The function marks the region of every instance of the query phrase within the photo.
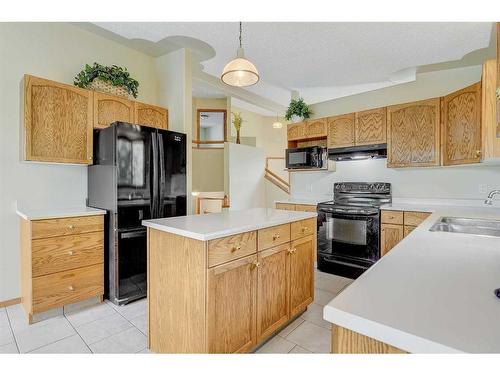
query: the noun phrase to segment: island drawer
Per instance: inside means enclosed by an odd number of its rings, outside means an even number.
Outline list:
[[[95,296],[104,294],[103,275],[104,274],[103,263],[95,265],[33,278],[33,312],[38,312],[83,300]]]
[[[426,212],[406,211],[404,213],[404,223],[405,225],[416,226],[420,225],[425,219],[431,215],[431,213]]]
[[[296,206],[295,204],[280,203],[276,203],[276,209],[279,209],[293,211],[295,210]]]
[[[382,210],[381,213],[381,222],[387,224],[398,224],[403,225],[403,211],[398,211]]]
[[[293,222],[291,224],[291,239],[293,240],[310,235],[314,234],[314,233],[316,229],[316,218],[312,218],[303,220],[299,221]]]
[[[228,262],[229,261],[253,254],[257,252],[257,231],[252,231],[235,235],[208,241],[208,266],[211,267]]]
[[[296,211],[314,212],[318,211],[317,210],[317,206],[315,205],[301,204],[297,204],[295,208]]]
[[[102,231],[104,230],[103,218],[102,214],[97,216],[86,216],[63,218],[40,220],[36,220],[32,221],[32,239],[40,238],[44,238],[75,234]]]
[[[290,241],[291,235],[290,228],[290,224],[285,224],[258,230],[258,250],[262,250],[285,243]]]
[[[36,277],[53,273],[104,262],[104,245],[103,232],[93,232],[75,235],[54,237],[33,240],[32,245],[32,276]]]

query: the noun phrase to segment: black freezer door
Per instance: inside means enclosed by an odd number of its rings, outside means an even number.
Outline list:
[[[169,131],[157,130],[159,163],[158,169],[159,175],[159,196],[156,217],[160,218],[186,215],[187,208],[186,207],[187,202],[186,191],[186,134]]]

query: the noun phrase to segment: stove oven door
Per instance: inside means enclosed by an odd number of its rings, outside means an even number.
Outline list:
[[[342,259],[347,262],[372,264],[380,258],[379,243],[379,212],[368,214],[338,212],[333,209],[320,208],[318,214],[318,255],[328,258]]]

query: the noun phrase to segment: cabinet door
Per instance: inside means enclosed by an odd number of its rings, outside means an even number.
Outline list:
[[[297,123],[289,124],[287,127],[287,137],[288,141],[299,140],[305,139],[306,138],[305,129],[305,122],[300,122],[302,123]]]
[[[289,257],[290,269],[290,300],[289,304],[290,312],[290,318],[292,318],[306,308],[313,301],[314,291],[314,277],[313,270],[315,254],[315,236],[311,235],[291,242],[291,252]]]
[[[347,147],[354,145],[354,113],[349,114],[331,117],[328,118],[328,136],[327,140],[328,148],[332,148]]]
[[[362,145],[381,144],[386,143],[386,107],[354,113],[355,115],[355,145]]]
[[[209,353],[239,353],[246,352],[256,345],[256,306],[257,268],[258,264],[256,254],[209,269],[208,274],[208,293],[207,300]]]
[[[94,94],[94,128],[105,128],[115,121],[119,121],[131,123],[134,123],[134,102],[123,98],[95,91]]]
[[[442,98],[442,135],[442,165],[451,165],[477,163],[481,161],[481,82],[476,83],[476,84],[450,94]]]
[[[260,342],[266,338],[288,321],[288,306],[289,300],[288,287],[288,260],[290,248],[289,243],[263,251],[259,255],[259,259],[257,297],[257,341]]]
[[[326,137],[327,135],[327,120],[326,118],[322,118],[320,119],[310,120],[306,121],[305,130],[307,139],[308,138],[315,138]]]
[[[164,108],[143,103],[135,102],[135,110],[134,123],[141,125],[167,130],[168,128],[168,110]]]
[[[381,228],[381,257],[388,253],[391,249],[403,239],[404,235],[404,229],[403,225],[386,224],[382,224]]]
[[[24,79],[25,153],[25,160],[52,162],[89,164],[92,160],[92,92],[72,86],[32,76],[26,75]]]
[[[415,167],[436,166],[440,164],[440,98],[433,98],[433,99],[387,107],[387,141],[388,147],[387,154],[387,167]]]

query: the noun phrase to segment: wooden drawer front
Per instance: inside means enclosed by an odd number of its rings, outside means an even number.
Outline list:
[[[318,206],[314,205],[298,204],[295,206],[295,210],[298,211],[315,212],[317,211],[317,207]]]
[[[258,233],[258,249],[261,250],[265,249],[285,243],[290,241],[290,224],[284,224],[276,226],[259,230]]]
[[[393,224],[398,224],[403,225],[403,211],[394,211],[382,210],[381,215],[381,221],[382,223]]]
[[[256,253],[257,249],[256,243],[257,235],[256,231],[244,233],[208,241],[208,261],[209,267],[217,265],[252,254]]]
[[[431,215],[431,213],[424,212],[406,211],[404,213],[404,224],[406,225],[413,226],[417,226],[421,224],[425,219]]]
[[[103,264],[94,265],[44,276],[33,278],[33,313],[38,312],[80,301],[95,296],[102,295],[104,291],[103,280],[104,282],[104,268]]]
[[[288,210],[293,211],[296,209],[296,205],[294,204],[280,203],[276,203],[276,209]]]
[[[411,233],[416,227],[415,226],[411,226],[405,225],[404,228],[404,237],[405,237]]]
[[[316,218],[309,218],[311,219],[307,219],[291,223],[291,239],[293,240],[310,235],[314,234],[315,232],[317,223]]]
[[[95,264],[103,263],[104,247],[103,232],[93,232],[91,233],[32,240],[32,275],[35,277]]]
[[[32,239],[41,238],[45,238],[66,235],[102,231],[104,228],[102,215],[96,216],[87,216],[67,218],[62,218],[32,221]]]

